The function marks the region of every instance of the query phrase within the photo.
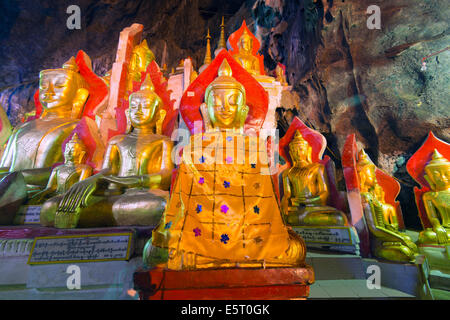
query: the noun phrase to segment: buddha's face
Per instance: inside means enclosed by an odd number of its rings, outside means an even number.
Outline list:
[[[48,70],[41,72],[40,76],[39,91],[39,100],[45,109],[54,109],[63,106],[71,105],[75,98],[78,90],[77,83],[74,78],[76,75],[74,72],[62,69],[56,70]]]
[[[444,166],[438,166],[434,167],[431,169],[427,170],[427,175],[432,181],[435,185],[437,189],[441,190],[450,187],[450,166],[446,166],[442,165]]]
[[[241,110],[245,103],[243,95],[239,90],[230,88],[214,88],[209,95],[207,99],[208,110],[211,121],[214,127],[226,128],[230,128],[234,127],[239,121],[240,110]]]
[[[311,149],[309,145],[306,141],[290,144],[289,148],[289,152],[292,159],[292,160],[296,162],[301,161],[306,161],[309,159],[309,155],[311,151]]]
[[[78,143],[74,143],[68,142],[66,145],[64,152],[64,158],[66,162],[81,162],[86,152],[84,147],[82,144]]]
[[[360,173],[360,175],[363,179],[365,186],[369,187],[373,187],[376,183],[376,180],[375,167],[370,165],[366,165],[362,170]]]
[[[129,110],[130,120],[133,127],[138,128],[145,127],[146,125],[153,124],[156,112],[158,108],[161,104],[161,100],[156,94],[152,92],[148,93],[137,92],[132,94],[130,98]]]
[[[239,42],[240,46],[239,46],[242,51],[245,52],[251,52],[252,48],[252,38],[248,36],[242,36]]]

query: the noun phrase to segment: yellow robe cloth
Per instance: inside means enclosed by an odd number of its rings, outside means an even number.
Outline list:
[[[286,253],[290,245],[290,238],[283,220],[269,170],[266,144],[258,145],[258,138],[223,131],[221,132],[197,134],[192,136],[189,144],[184,148],[182,160],[165,214],[159,229],[168,240],[169,257],[172,252],[184,255],[189,254],[200,257],[238,262],[285,262],[280,256]]]

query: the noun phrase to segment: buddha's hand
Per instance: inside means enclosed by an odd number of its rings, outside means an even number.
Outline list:
[[[81,207],[87,207],[87,201],[92,193],[97,189],[99,181],[101,177],[97,176],[92,176],[88,178],[73,185],[64,195],[61,201],[57,210],[59,212],[71,213],[78,212]]]
[[[435,233],[436,233],[437,240],[439,244],[447,244],[448,242],[447,232],[445,228],[441,226],[435,226],[437,227],[433,228]]]
[[[319,204],[321,199],[321,197],[320,196],[316,196],[314,197],[306,198],[302,198],[300,202],[306,205],[312,205]]]

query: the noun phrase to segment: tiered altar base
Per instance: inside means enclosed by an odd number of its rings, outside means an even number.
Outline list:
[[[309,294],[309,287],[314,281],[314,270],[309,266],[305,265],[304,267],[294,268],[242,269],[244,268],[185,271],[174,271],[157,268],[137,271],[134,276],[135,288],[139,293],[141,299],[150,300],[264,300],[295,299],[306,299]]]

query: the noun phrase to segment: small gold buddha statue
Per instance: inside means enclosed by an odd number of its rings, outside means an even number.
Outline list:
[[[79,73],[79,69],[73,56],[62,68],[44,70],[40,72],[39,93],[39,99],[43,108],[43,113],[39,118],[25,123],[14,129],[0,162],[0,178],[12,172],[17,172],[21,175],[15,175],[18,179],[7,179],[0,182],[0,203],[8,203],[6,197],[10,188],[23,188],[18,184],[26,183],[28,190],[44,188],[49,180],[52,165],[63,161],[62,152],[62,144],[69,136],[78,123],[86,101],[89,95],[84,78]],[[6,221],[2,223],[9,224]]]
[[[162,124],[166,114],[161,98],[155,93],[154,88],[148,74],[139,91],[131,94],[129,98],[129,118],[131,122],[131,132],[127,134],[113,137],[108,144],[102,169],[99,173],[75,184],[62,196],[55,197],[44,203],[41,212],[41,224],[62,228],[91,227],[121,225],[150,225],[157,224],[160,219],[165,207],[168,194],[169,187],[174,166],[171,156],[173,144],[170,138],[161,134]]]
[[[377,257],[388,260],[402,262],[413,262],[418,252],[417,246],[411,241],[410,237],[398,230],[398,225],[395,208],[391,205],[385,202],[383,189],[378,183],[376,177],[376,167],[368,158],[365,152],[362,149],[358,156],[357,168],[364,211],[366,221],[371,237],[372,252]]]
[[[128,71],[127,84],[127,88],[128,93],[133,91],[133,82],[140,82],[142,81],[141,77],[142,73],[146,71],[148,66],[155,58],[153,52],[149,48],[145,38],[140,44],[134,47],[129,64]]]
[[[172,270],[218,268],[234,268],[287,267],[303,265],[306,252],[305,244],[299,236],[284,224],[279,208],[269,172],[269,164],[263,160],[268,155],[265,148],[252,155],[250,151],[257,138],[244,135],[243,128],[248,109],[246,105],[246,92],[244,86],[232,76],[232,70],[225,58],[219,69],[217,78],[210,83],[205,92],[202,114],[205,125],[205,132],[192,135],[189,144],[184,147],[182,159],[166,210],[159,226],[153,231],[152,244],[147,244],[144,254],[144,260],[149,266],[164,263]]]
[[[260,75],[260,68],[259,59],[255,56],[254,56],[252,52],[253,48],[253,39],[248,33],[245,29],[238,42],[239,53],[233,55],[233,58],[246,70],[253,75]]]
[[[76,182],[83,180],[92,175],[92,167],[86,164],[87,148],[78,136],[76,132],[66,144],[64,152],[64,164],[58,166],[53,169],[46,188],[33,196],[26,204],[33,205],[41,204],[46,200],[52,197],[65,192]]]
[[[419,234],[418,244],[433,244],[446,245],[450,243],[450,162],[445,158],[435,149],[433,153],[431,161],[425,166],[425,178],[429,184],[431,191],[427,192],[423,195],[423,202],[427,216],[433,228],[428,228]]]
[[[289,153],[293,162],[292,168],[287,169],[282,173],[283,187],[284,193],[281,204],[283,211],[287,216],[287,221],[290,225],[323,226],[346,226],[348,223],[346,215],[342,212],[332,207],[326,205],[329,195],[328,180],[324,165],[312,162],[311,158],[312,154],[312,149],[308,142],[304,139],[299,130],[297,130],[293,139],[289,145]]]

